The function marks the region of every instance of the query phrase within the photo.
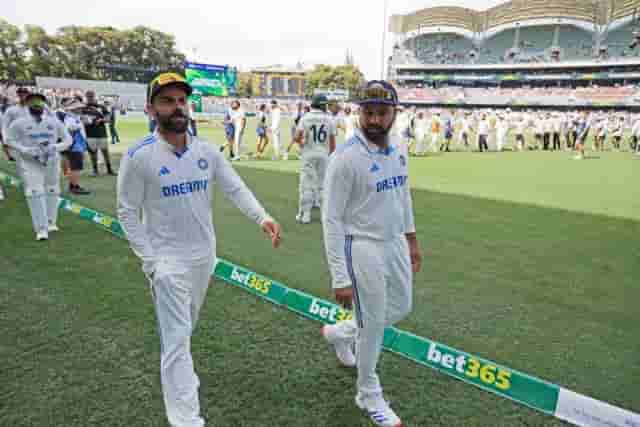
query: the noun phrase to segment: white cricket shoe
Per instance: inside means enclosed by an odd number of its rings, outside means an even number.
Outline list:
[[[311,213],[309,212],[305,212],[303,213],[298,213],[296,216],[296,221],[303,224],[309,224],[311,221]]]
[[[37,241],[48,240],[48,232],[46,231],[41,231],[36,234],[36,239]]]
[[[48,227],[48,231],[49,233],[53,232],[57,232],[59,231],[59,227],[55,224],[49,224]]]
[[[321,329],[321,334],[326,341],[333,346],[337,357],[341,365],[345,367],[356,367],[356,358],[353,349],[354,340],[349,339],[338,339],[333,336],[332,329],[336,327],[333,325],[324,325]]]
[[[383,427],[402,427],[403,425],[400,419],[391,408],[386,400],[385,401],[381,393],[364,394],[359,392],[358,393],[355,398],[356,405],[362,410],[366,411],[372,422],[377,425]]]

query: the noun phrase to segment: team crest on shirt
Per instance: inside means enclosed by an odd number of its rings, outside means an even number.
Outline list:
[[[406,159],[404,155],[400,155],[399,158],[400,162],[402,166],[406,166]]]
[[[206,170],[208,167],[208,162],[206,159],[202,158],[200,158],[197,163],[198,167],[202,170]]]

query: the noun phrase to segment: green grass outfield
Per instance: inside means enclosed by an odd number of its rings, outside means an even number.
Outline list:
[[[633,411],[640,412],[640,309],[640,212],[638,188],[640,163],[628,153],[598,152],[599,158],[574,162],[567,153],[521,153],[457,153],[410,160],[416,221],[425,255],[425,270],[416,276],[413,314],[398,326]],[[62,232],[44,245],[35,242],[23,197],[11,188],[8,201],[0,203],[0,326],[3,332],[0,356],[6,362],[0,370],[0,426],[39,426],[165,426],[158,373],[159,351],[152,305],[139,266],[126,243],[73,216],[61,213]],[[218,282],[210,289],[193,345],[194,359],[201,378],[202,408],[211,425],[368,426],[353,404],[355,373],[338,367],[318,333],[318,325]],[[216,192],[215,221],[220,255],[294,287],[327,299],[331,296],[318,221],[307,227],[294,222],[297,200],[297,162],[252,161],[236,163],[242,176],[284,228],[283,247],[275,253],[260,232]],[[381,361],[382,380],[389,397],[409,426],[519,426],[562,425],[558,421],[387,353]],[[95,195],[75,198],[79,203],[113,215],[115,211],[115,179],[83,177],[83,184],[95,191]],[[146,132],[143,122],[121,121],[120,128],[125,143],[114,147],[119,151]],[[201,133],[220,142],[221,128],[206,127]],[[12,166],[2,160],[0,169],[11,172]],[[254,133],[251,126],[247,134],[253,144]]]

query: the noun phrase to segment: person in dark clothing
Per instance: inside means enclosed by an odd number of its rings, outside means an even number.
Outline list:
[[[90,90],[86,92],[86,105],[81,112],[86,131],[88,148],[93,170],[90,176],[98,176],[98,149],[102,153],[108,174],[113,176],[117,175],[113,170],[110,159],[107,129],[107,125],[110,119],[110,111],[103,105],[98,103],[95,92]]]

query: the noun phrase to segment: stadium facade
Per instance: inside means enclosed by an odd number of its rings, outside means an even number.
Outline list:
[[[286,67],[279,64],[274,66],[270,66],[255,68],[251,70],[252,78],[253,95],[257,97],[281,97],[299,98],[304,96],[306,75],[310,71],[301,67]]]

